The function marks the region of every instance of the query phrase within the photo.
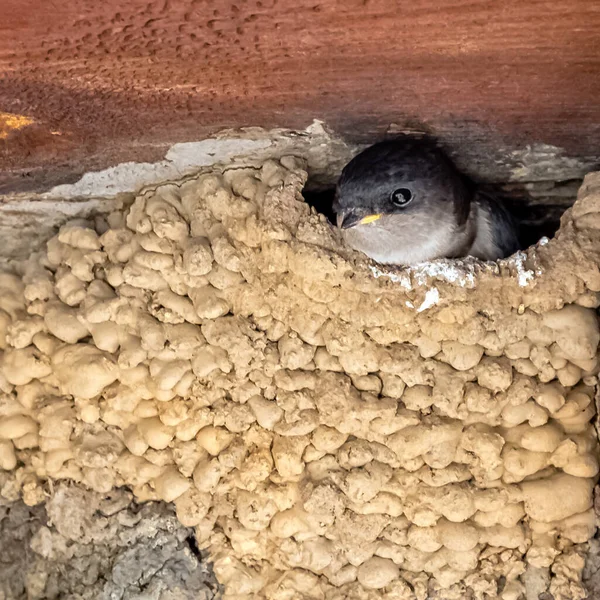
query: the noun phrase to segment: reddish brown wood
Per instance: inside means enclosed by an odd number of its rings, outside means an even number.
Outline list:
[[[492,144],[514,149],[529,143],[547,143],[562,147],[575,156],[597,155],[600,129],[600,4],[589,0],[312,0],[68,0],[0,0],[0,111],[32,116],[38,124],[12,132],[0,144],[0,166],[11,172],[4,178],[5,190],[45,176],[44,185],[122,160],[151,160],[161,157],[164,144],[197,139],[224,127],[253,125],[301,128],[317,117],[353,139],[371,140],[393,124],[425,126],[446,139],[484,152]]]

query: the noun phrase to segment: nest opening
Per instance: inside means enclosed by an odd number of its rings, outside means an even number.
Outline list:
[[[565,211],[572,206],[576,198],[577,188],[581,183],[580,179],[566,181],[552,181],[518,185],[507,183],[481,184],[481,189],[502,201],[516,221],[520,243],[520,249],[524,250],[534,245],[542,238],[552,239],[559,229],[561,218]],[[325,186],[320,182],[313,181],[310,176],[302,193],[305,201],[319,213],[324,215],[334,226],[336,222],[333,207],[335,195],[335,186],[333,182]]]

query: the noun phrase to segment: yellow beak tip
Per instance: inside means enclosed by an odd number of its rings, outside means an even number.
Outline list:
[[[374,215],[369,215],[360,220],[360,224],[367,224],[375,221],[381,218],[382,214],[372,214]]]

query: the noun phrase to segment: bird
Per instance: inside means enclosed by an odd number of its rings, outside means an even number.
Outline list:
[[[333,206],[336,222],[346,243],[381,264],[408,266],[443,258],[456,258],[471,256],[486,261],[492,261],[507,257],[520,249],[516,224],[506,207],[498,200],[480,190],[458,170],[449,158],[430,140],[405,136],[379,142],[360,152],[343,168],[336,187]]]

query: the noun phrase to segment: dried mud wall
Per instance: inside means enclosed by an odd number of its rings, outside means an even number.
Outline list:
[[[302,201],[306,171],[297,159],[286,157],[257,168],[218,169],[142,193],[126,211],[63,226],[44,251],[0,278],[0,493],[4,499],[38,505],[58,480],[74,481],[104,496],[120,485],[130,488],[136,501],[159,500],[174,504],[181,525],[194,528],[198,546],[208,551],[226,599],[520,599],[550,592],[556,600],[583,598],[582,575],[588,542],[596,532],[592,493],[598,471],[595,414],[600,278],[600,176],[589,175],[555,238],[497,264],[441,260],[411,269],[383,268],[344,248],[335,230]]]

